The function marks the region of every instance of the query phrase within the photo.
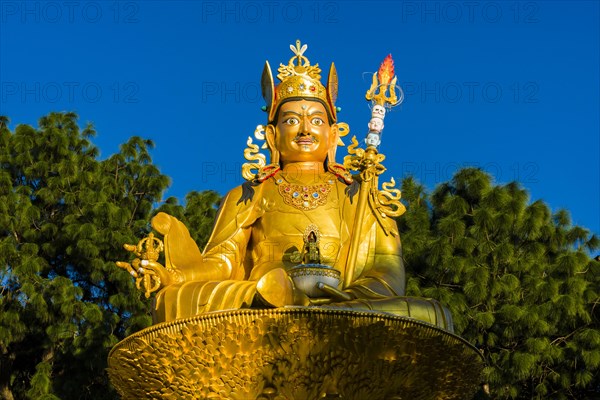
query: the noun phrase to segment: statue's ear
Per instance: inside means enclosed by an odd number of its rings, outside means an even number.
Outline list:
[[[333,115],[332,116],[335,122],[337,120],[335,103],[337,99],[338,95],[338,78],[336,68],[333,62],[330,67],[328,78],[327,93],[328,101],[330,105],[331,111]]]
[[[274,116],[274,112],[273,108],[275,91],[274,86],[274,82],[269,63],[266,60],[261,79],[261,84],[262,94],[266,104],[268,116],[268,121],[270,122]]]
[[[337,124],[333,124],[331,127],[329,141],[328,146],[328,163],[336,163],[335,159],[339,137],[339,133]]]
[[[270,150],[276,149],[275,148],[275,129],[274,125],[270,124],[268,124],[265,128],[265,140],[266,140]]]
[[[337,147],[340,138],[338,126],[337,124],[332,124],[331,127],[329,141],[329,146],[332,147]]]
[[[275,145],[275,137],[276,131],[274,125],[270,124],[265,127],[265,139],[268,145],[271,155],[271,164],[279,164],[279,152]]]

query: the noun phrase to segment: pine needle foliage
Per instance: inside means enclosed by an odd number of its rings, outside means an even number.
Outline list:
[[[201,250],[207,242],[212,231],[221,197],[217,192],[211,191],[205,191],[201,192],[193,191],[186,195],[185,203],[182,206],[175,197],[171,197],[155,211],[158,212],[165,212],[176,217],[188,227],[191,236],[200,247]]]
[[[600,399],[600,262],[593,260],[589,253],[599,249],[599,239],[584,228],[572,225],[567,211],[563,210],[553,213],[543,201],[530,202],[527,192],[515,182],[504,185],[494,184],[491,177],[480,169],[466,168],[457,172],[451,181],[440,185],[428,196],[422,186],[409,177],[404,180],[402,192],[407,211],[398,221],[403,241],[403,249],[408,277],[407,294],[436,298],[449,307],[453,314],[457,332],[480,349],[488,364],[484,371],[483,381],[489,384],[492,399]]]
[[[122,243],[135,243],[149,231],[148,222],[169,181],[152,162],[149,152],[153,143],[134,136],[122,145],[118,153],[100,161],[98,149],[90,142],[96,133],[90,123],[80,130],[75,113],[52,113],[40,119],[38,128],[21,124],[11,133],[6,116],[0,118],[0,396],[7,399],[116,399],[116,393],[110,387],[106,373],[108,351],[119,340],[151,323],[150,304],[135,287],[130,276],[115,266],[114,260],[128,260],[130,255],[122,248]]]
[[[173,197],[159,203],[169,181],[151,161],[151,141],[132,136],[114,156],[100,161],[98,149],[90,142],[96,133],[90,123],[81,130],[74,113],[52,113],[40,119],[37,128],[22,124],[10,132],[7,117],[0,117],[0,398],[10,399],[117,399],[105,373],[108,350],[121,339],[151,323],[150,304],[136,288],[130,276],[115,266],[114,261],[129,259],[121,244],[134,243],[150,231],[149,220],[157,211],[165,211],[185,222],[198,245],[205,245],[211,230],[219,197],[216,192],[191,192],[182,206]],[[403,181],[403,200],[408,210],[398,221],[403,241],[408,294],[438,299],[453,311],[457,332],[479,348],[488,362],[483,377],[494,399],[592,399],[600,397],[600,263],[589,256],[600,248],[600,240],[583,227],[573,226],[566,209],[553,213],[543,201],[530,202],[528,194],[518,183],[495,185],[489,175],[479,169],[469,168],[459,171],[451,181],[438,186],[431,195],[410,177]]]

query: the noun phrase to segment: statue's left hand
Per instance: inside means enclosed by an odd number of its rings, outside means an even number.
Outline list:
[[[317,283],[317,287],[324,292],[331,296],[331,302],[338,302],[349,301],[354,298],[348,293],[339,290],[331,286],[321,282]]]
[[[326,305],[334,303],[341,303],[353,300],[356,298],[353,295],[347,292],[341,291],[338,289],[329,285],[320,282],[316,285],[321,291],[325,293],[327,297],[311,298],[310,301],[310,305],[317,306]]]

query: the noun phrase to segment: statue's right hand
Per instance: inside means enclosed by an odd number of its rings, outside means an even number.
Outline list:
[[[155,261],[147,260],[140,260],[139,265],[136,272],[137,272],[139,276],[155,276],[160,279],[160,287],[168,286],[178,280],[177,275],[175,271],[170,271],[161,264]]]
[[[129,263],[128,262],[116,261],[116,265],[120,268],[126,270],[132,277],[137,278],[138,278],[138,275],[135,268]]]
[[[152,292],[181,280],[176,271],[169,271],[159,263],[155,261],[136,258],[131,263],[118,261],[116,263],[117,266],[128,271],[135,279],[136,287],[144,292],[146,297],[148,298]]]
[[[165,286],[175,283],[179,283],[185,281],[182,272],[174,268],[165,267],[157,261],[164,248],[163,242],[151,233],[148,236],[140,240],[137,245],[125,244],[123,246],[127,251],[131,252],[137,257],[130,262],[116,261],[117,266],[128,271],[135,279],[136,287],[145,292],[146,297],[149,297],[151,293]]]

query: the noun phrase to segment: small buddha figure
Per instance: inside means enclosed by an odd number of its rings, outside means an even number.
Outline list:
[[[321,264],[321,259],[319,245],[319,233],[318,228],[315,224],[311,224],[306,228],[304,236],[304,242],[303,251],[296,251],[290,255],[290,261],[297,263],[308,264]]]
[[[326,87],[321,82],[319,65],[311,65],[298,44],[287,65],[280,64],[277,77],[281,81],[276,87],[267,61],[262,78],[263,95],[267,104],[268,124],[263,131],[270,155],[270,164],[262,166],[250,181],[230,191],[222,201],[209,242],[202,253],[184,225],[172,216],[161,212],[152,219],[152,227],[164,236],[165,265],[141,261],[142,270],[160,278],[160,288],[155,299],[155,323],[193,316],[202,313],[220,310],[259,307],[312,306],[378,311],[415,318],[452,331],[451,315],[434,300],[405,297],[405,277],[400,239],[394,218],[383,218],[371,207],[366,207],[361,218],[356,218],[358,182],[343,165],[336,163],[336,150],[342,134],[336,113],[337,77],[335,66],[331,65]],[[353,241],[356,247],[351,280],[337,288],[329,288],[326,298],[311,299],[295,287],[287,272],[299,263],[318,257],[320,263],[341,271],[342,283],[348,274],[347,267]],[[319,246],[315,236],[305,243],[304,236],[308,225],[319,227]]]

